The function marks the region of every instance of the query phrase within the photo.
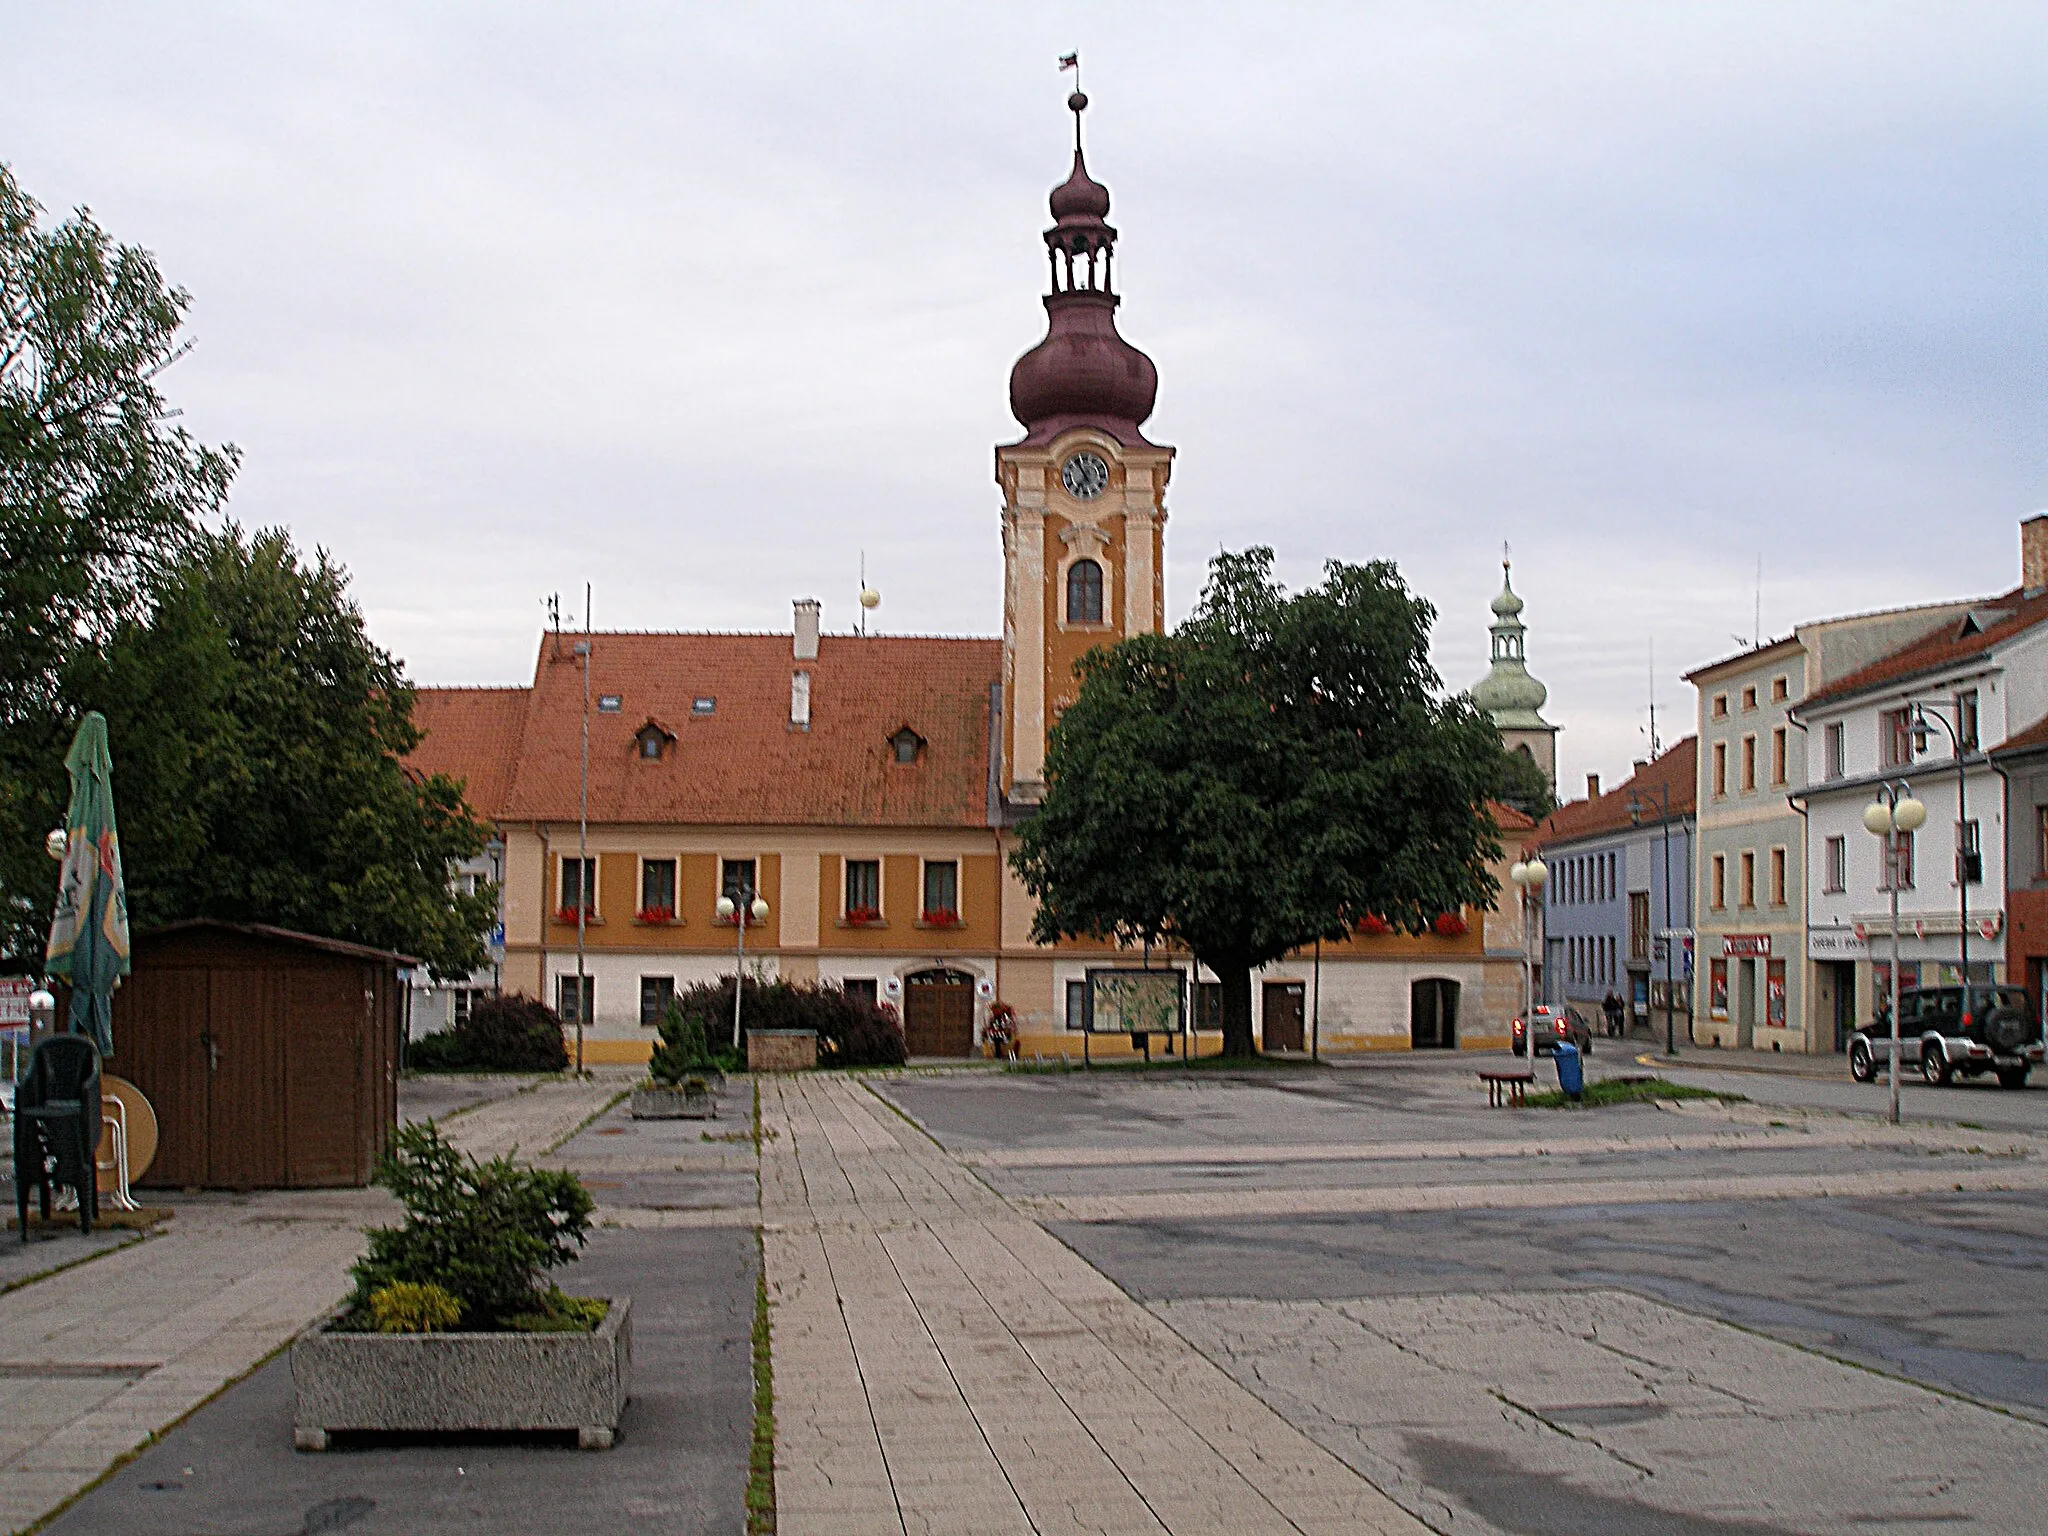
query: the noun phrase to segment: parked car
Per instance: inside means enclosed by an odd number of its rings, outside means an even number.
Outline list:
[[[2043,1062],[2043,1029],[2025,987],[1976,984],[1966,989],[1960,985],[1906,988],[1900,993],[1899,1030],[1902,1069],[1917,1066],[1926,1082],[1937,1085],[1994,1071],[2002,1087],[2023,1088],[2032,1067]],[[1891,1032],[1889,1019],[1881,1016],[1853,1032],[1848,1041],[1849,1068],[1856,1081],[1870,1082],[1889,1059]]]
[[[1569,1040],[1584,1055],[1591,1055],[1593,1032],[1586,1019],[1570,1007],[1544,1004],[1533,1009],[1535,1055],[1552,1054],[1558,1042]],[[1529,1022],[1518,1015],[1512,1022],[1512,1050],[1515,1055],[1527,1055],[1529,1048]]]

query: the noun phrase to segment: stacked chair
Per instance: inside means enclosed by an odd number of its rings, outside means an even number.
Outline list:
[[[13,1150],[18,1214],[23,1242],[28,1240],[29,1187],[39,1190],[40,1213],[45,1223],[51,1219],[53,1191],[65,1184],[76,1189],[81,1229],[88,1235],[98,1214],[96,1152],[102,1132],[101,1071],[99,1051],[91,1039],[82,1035],[62,1033],[37,1043],[26,1073],[16,1085],[13,1134]]]

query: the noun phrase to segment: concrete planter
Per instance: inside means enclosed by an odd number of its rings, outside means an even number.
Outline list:
[[[636,1085],[631,1094],[630,1113],[634,1119],[715,1118],[718,1096],[723,1086],[722,1075],[714,1073],[704,1075],[692,1074],[676,1085],[645,1083]]]
[[[576,1431],[582,1449],[609,1449],[629,1394],[631,1357],[630,1298],[613,1298],[604,1322],[592,1333],[504,1333],[376,1334],[327,1331],[326,1319],[299,1335],[290,1349],[295,1395],[294,1445],[301,1451],[325,1451],[331,1433],[345,1431]]]
[[[789,1072],[815,1069],[817,1062],[817,1033],[811,1030],[779,1030],[750,1030],[747,1034],[748,1067],[751,1072]]]

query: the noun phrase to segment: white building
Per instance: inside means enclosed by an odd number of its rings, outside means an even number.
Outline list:
[[[1974,979],[2004,979],[2007,870],[2005,785],[1986,753],[2048,717],[2048,514],[2022,525],[2024,585],[1971,606],[1941,628],[1812,694],[1793,711],[1807,738],[1804,804],[1808,822],[1807,947],[1820,987],[1836,999],[1838,1022],[1866,1020],[1890,985],[1890,898],[1884,840],[1864,829],[1863,812],[1887,784],[1906,786],[1929,810],[1925,827],[1903,839],[1899,885],[1901,985],[1960,980],[1965,957]]]

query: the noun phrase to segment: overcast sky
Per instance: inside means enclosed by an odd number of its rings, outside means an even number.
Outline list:
[[[421,683],[526,682],[548,592],[577,614],[589,580],[598,627],[787,629],[791,597],[822,597],[829,629],[851,626],[862,550],[888,632],[996,633],[1001,559],[991,445],[1020,435],[1007,413],[1007,369],[1043,332],[1045,194],[1067,171],[1064,51],[1083,54],[1091,169],[1113,190],[1124,334],[1159,364],[1154,440],[1178,446],[1168,539],[1170,617],[1185,614],[1216,548],[1271,543],[1290,582],[1312,581],[1323,559],[1391,558],[1439,610],[1435,659],[1454,688],[1481,676],[1501,541],[1510,540],[1568,786],[1641,755],[1653,653],[1666,743],[1690,726],[1694,697],[1678,676],[1751,634],[1758,557],[1765,634],[1809,618],[2007,588],[2017,580],[2017,521],[2047,503],[2048,6],[2036,4],[1376,4],[120,5],[0,0],[0,155],[54,216],[82,204],[191,291],[193,351],[165,380],[195,432],[243,448],[233,514],[328,548],[350,568],[373,631]]]

